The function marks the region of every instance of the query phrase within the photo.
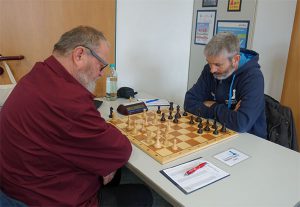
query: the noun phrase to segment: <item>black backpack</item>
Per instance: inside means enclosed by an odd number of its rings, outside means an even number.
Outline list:
[[[282,105],[276,100],[273,98],[265,94],[265,108],[267,123],[267,131],[268,135],[267,139],[270,141],[278,144],[293,150],[298,151],[297,139],[296,130],[294,123],[292,112],[290,108]]]

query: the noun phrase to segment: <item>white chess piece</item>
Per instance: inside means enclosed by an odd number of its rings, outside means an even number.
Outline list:
[[[177,144],[177,139],[174,139],[172,148],[173,150],[177,150],[178,149]]]

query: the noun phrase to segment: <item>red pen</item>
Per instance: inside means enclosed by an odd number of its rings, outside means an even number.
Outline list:
[[[189,175],[193,173],[199,169],[203,167],[208,163],[204,162],[202,163],[201,163],[197,166],[187,171],[186,171],[185,175]]]

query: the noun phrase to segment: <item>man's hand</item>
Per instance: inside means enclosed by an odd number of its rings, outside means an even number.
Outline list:
[[[115,170],[114,172],[113,172],[106,176],[103,176],[103,184],[105,185],[109,183],[113,178],[116,172]]]
[[[240,108],[241,100],[236,104],[234,111],[236,111]]]
[[[203,104],[208,107],[210,107],[215,103],[217,102],[215,101],[204,101]]]

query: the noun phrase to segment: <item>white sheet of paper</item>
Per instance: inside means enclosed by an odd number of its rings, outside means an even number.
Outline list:
[[[197,159],[189,162],[165,169],[164,169],[162,173],[181,190],[185,193],[187,194],[192,192],[198,189],[208,185],[217,181],[229,175],[230,174],[220,169],[211,163],[201,158]],[[193,173],[189,175],[185,175],[186,171],[187,171],[204,162],[208,163],[203,167],[197,170]]]
[[[231,148],[231,149],[225,151],[214,156],[217,159],[221,161],[230,166],[232,166],[240,162],[249,158],[249,156],[235,149]]]

